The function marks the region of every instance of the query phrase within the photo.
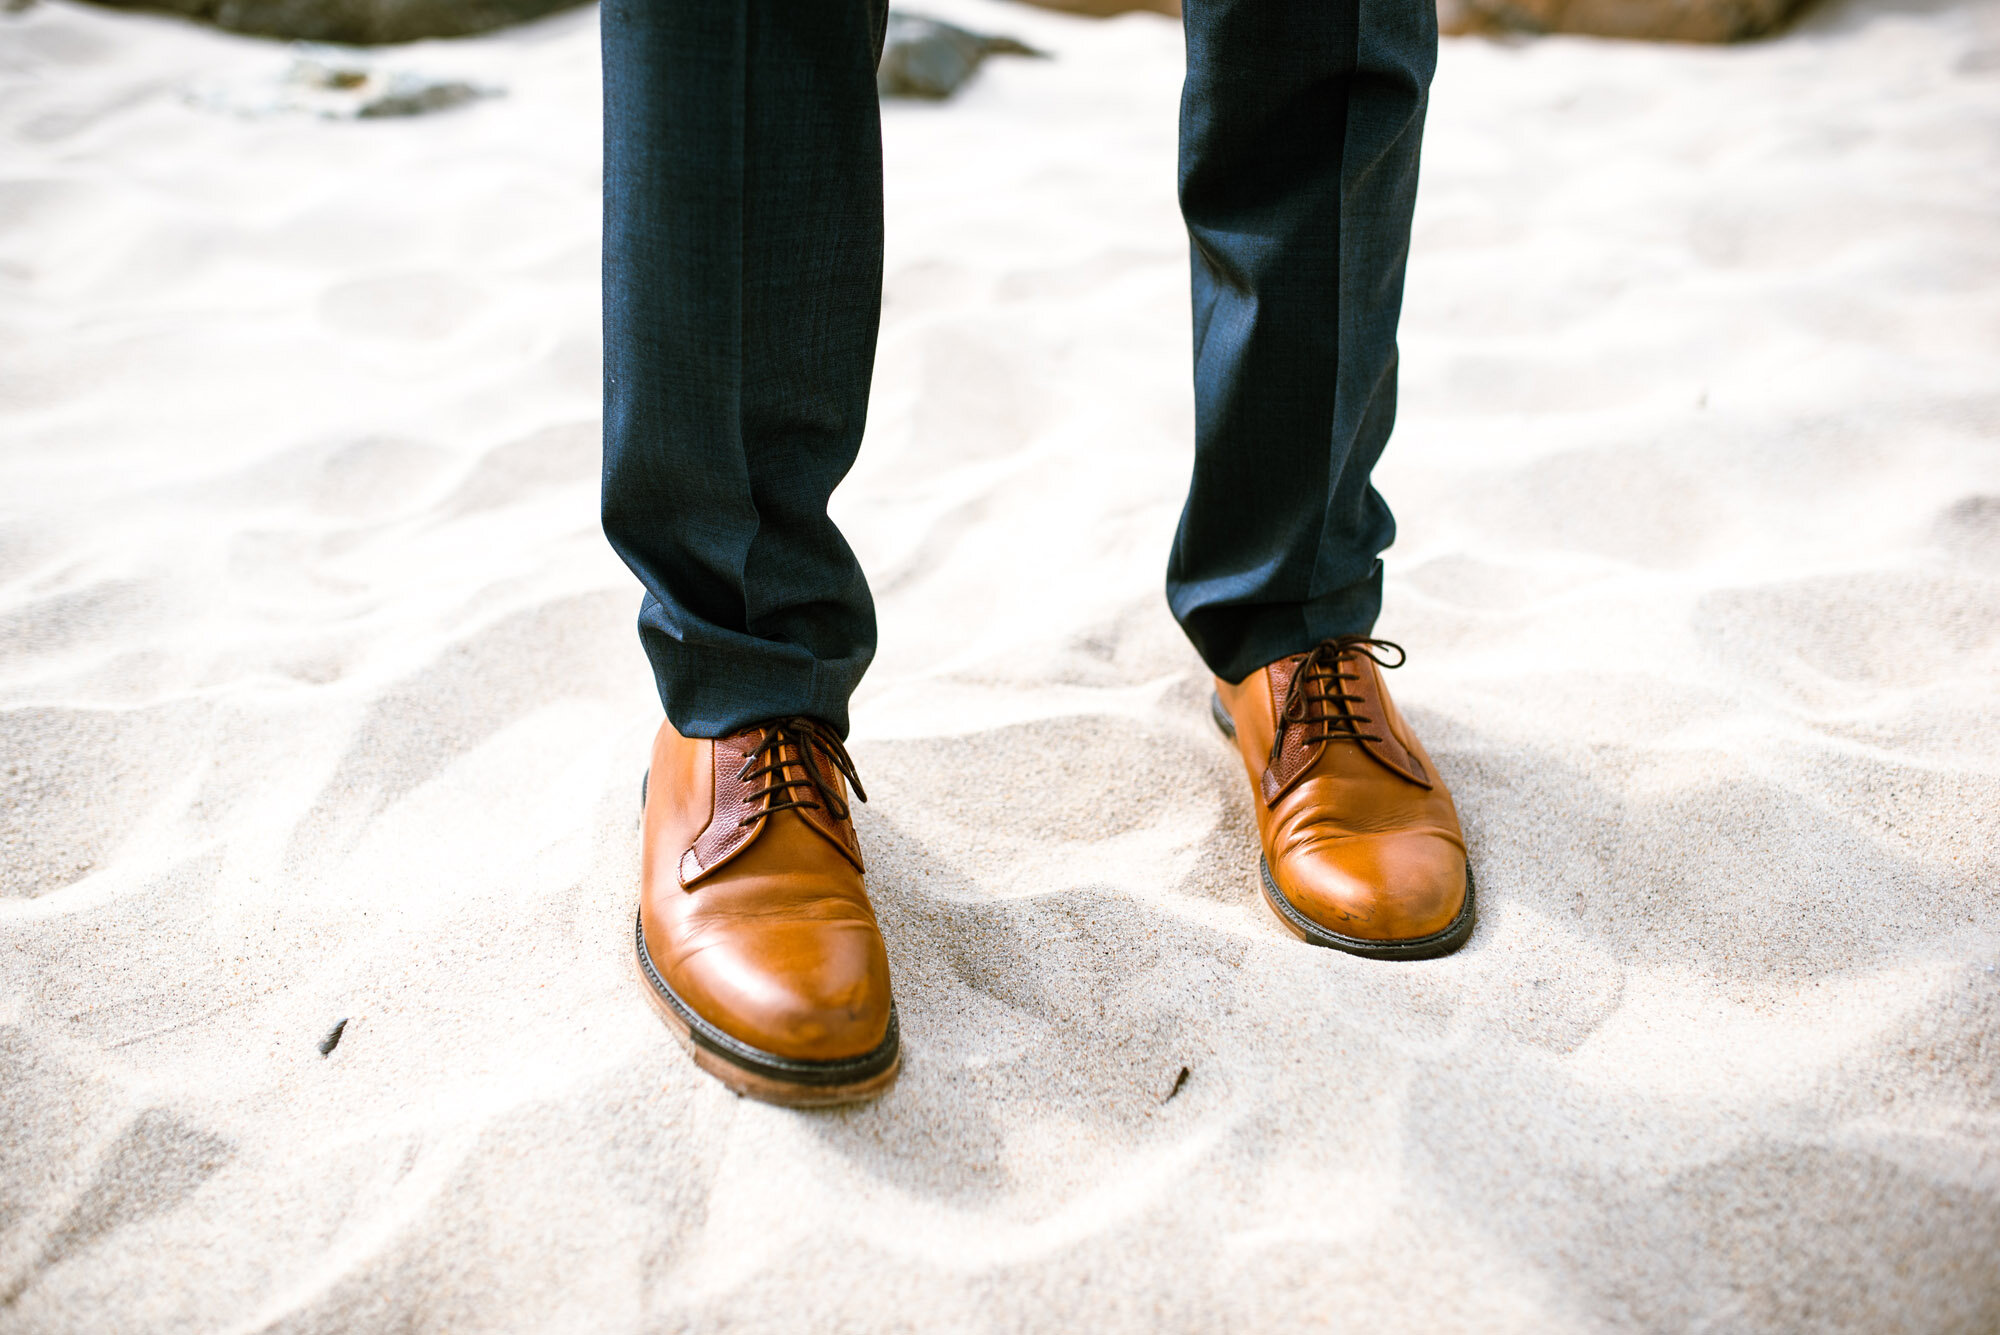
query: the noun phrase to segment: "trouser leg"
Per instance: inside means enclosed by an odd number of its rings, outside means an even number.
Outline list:
[[[638,625],[668,716],[683,735],[711,738],[777,715],[811,714],[846,732],[848,700],[877,643],[872,601],[856,558],[825,512],[830,493],[852,465],[863,430],[879,320],[882,264],[881,148],[874,70],[887,10],[880,0],[606,0],[601,9],[605,103],[604,221],[605,437],[602,502],[605,533],[646,589]]]
[[[1167,594],[1175,615],[1213,671],[1228,681],[1331,636],[1369,632],[1381,605],[1380,553],[1394,537],[1393,520],[1369,479],[1394,423],[1399,318],[1424,115],[1437,46],[1435,6],[1427,0],[1185,0],[1188,64],[1181,120],[1180,198],[1192,245],[1196,454],[1192,484],[1170,559]]]

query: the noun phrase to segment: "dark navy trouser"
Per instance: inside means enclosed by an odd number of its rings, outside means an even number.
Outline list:
[[[639,630],[669,716],[685,736],[718,736],[772,716],[812,714],[846,733],[848,700],[876,649],[874,609],[858,561],[825,512],[830,493],[852,465],[863,431],[879,321],[883,231],[879,116],[873,72],[882,36],[884,0],[604,0],[601,11],[606,121],[604,243],[605,383],[604,530],[645,587]],[[1368,478],[1390,434],[1395,409],[1396,343],[1423,119],[1437,45],[1434,0],[1185,0],[1187,71],[1181,111],[1180,199],[1192,246],[1196,444],[1192,484],[1167,567],[1170,608],[1212,671],[1229,680],[1332,636],[1371,630],[1382,598],[1380,558],[1394,523]]]

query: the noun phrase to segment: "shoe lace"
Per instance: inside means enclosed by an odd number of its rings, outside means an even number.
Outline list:
[[[1361,731],[1373,718],[1353,712],[1364,697],[1343,690],[1343,683],[1358,680],[1357,673],[1340,671],[1342,665],[1362,656],[1392,671],[1407,661],[1406,651],[1395,642],[1363,636],[1341,636],[1322,641],[1308,652],[1289,682],[1280,713],[1280,725],[1272,742],[1271,761],[1276,764],[1289,725],[1303,725],[1307,730],[1301,741],[1306,745],[1335,740],[1383,742],[1381,736]],[[1382,657],[1377,651],[1394,651],[1394,662]]]
[[[823,809],[836,822],[848,820],[851,809],[836,788],[821,779],[819,766],[812,763],[808,752],[815,749],[851,787],[858,801],[868,801],[853,762],[839,736],[826,725],[808,716],[792,716],[764,723],[762,739],[748,753],[737,777],[752,786],[746,800],[753,803],[763,800],[766,804],[738,821],[741,827],[786,809]]]

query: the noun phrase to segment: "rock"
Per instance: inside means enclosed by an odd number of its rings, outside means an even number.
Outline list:
[[[1439,0],[1441,30],[1448,33],[1515,32],[1580,34],[1619,38],[1693,42],[1730,42],[1760,36],[1773,31],[1798,8],[1799,0]]]
[[[1095,17],[1110,17],[1129,12],[1152,12],[1178,18],[1181,14],[1181,0],[1021,0],[1037,7]]]
[[[405,42],[428,38],[464,36],[537,18],[578,5],[582,0],[93,0],[110,7],[176,13],[245,34],[363,45]]]
[[[947,98],[969,78],[986,56],[999,53],[1041,58],[1045,55],[1013,38],[974,33],[951,24],[916,15],[892,11],[889,18],[885,44],[878,70],[878,90],[883,97]],[[826,3],[832,0],[811,0],[815,3]]]
[[[1760,36],[1777,29],[1799,6],[1801,0],[1437,0],[1441,31],[1450,34],[1520,32],[1582,34],[1635,39],[1725,43]],[[1180,0],[1020,0],[1037,7],[1097,17],[1108,17],[1134,11],[1151,11],[1177,17],[1181,11]]]
[[[249,117],[295,112],[327,119],[364,119],[418,115],[457,106],[477,99],[502,95],[500,89],[412,71],[380,68],[356,51],[300,44],[289,67],[278,77],[192,87],[185,92],[188,102],[206,109]]]

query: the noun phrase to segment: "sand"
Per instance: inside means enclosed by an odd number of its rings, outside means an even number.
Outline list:
[[[658,711],[632,629],[638,590],[599,536],[595,14],[386,58],[508,92],[457,111],[392,122],[229,116],[187,101],[187,87],[275,79],[283,49],[160,20],[46,2],[0,19],[0,1329],[10,1332],[676,1330],[1992,1331],[2000,1326],[2000,8],[1851,0],[1774,42],[1730,50],[1453,38],[1441,60],[1409,283],[1402,424],[1378,479],[1401,519],[1381,629],[1412,652],[1391,684],[1457,792],[1485,901],[1472,945],[1436,963],[1375,964],[1298,944],[1258,901],[1248,794],[1159,591],[1190,452],[1185,253],[1172,195],[1179,33],[1150,14],[1107,23],[962,0],[932,11],[1021,35],[1057,58],[993,61],[957,101],[888,109],[888,294],[870,440],[836,507],[879,590],[883,651],[857,702],[854,751],[874,800],[858,814],[895,973],[907,1053],[901,1083],[874,1107],[809,1115],[738,1100],[693,1069],[642,1000],[629,960],[639,776]]]

